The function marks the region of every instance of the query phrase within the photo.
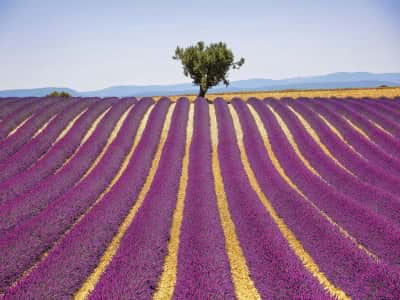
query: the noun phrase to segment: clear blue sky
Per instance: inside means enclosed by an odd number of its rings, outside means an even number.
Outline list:
[[[183,74],[180,64],[171,58],[177,45],[185,46],[200,40],[208,42],[221,40],[227,42],[237,56],[243,56],[247,59],[242,69],[230,73],[230,79],[267,78],[276,79],[297,76],[314,75],[340,71],[400,72],[400,1],[396,0],[283,1],[261,0],[254,1],[218,0],[179,1],[69,0],[0,0],[0,89],[64,86],[80,90],[91,90],[115,85],[138,84],[162,84],[190,82]]]

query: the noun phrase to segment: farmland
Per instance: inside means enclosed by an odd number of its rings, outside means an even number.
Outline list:
[[[283,95],[279,101],[272,98],[234,98],[228,102],[216,96],[210,105],[205,99],[133,98],[0,98],[0,299],[330,299],[400,299],[400,98],[389,99],[380,94],[374,98],[330,98],[323,96]]]
[[[379,98],[383,97],[390,98],[400,97],[400,87],[379,87],[377,88],[353,88],[331,89],[293,89],[272,91],[274,90],[266,91],[245,91],[226,93],[213,93],[211,89],[210,93],[207,96],[208,99],[215,99],[219,97],[222,97],[227,100],[236,97],[241,97],[244,101],[253,97],[263,99],[268,97],[278,99],[287,97],[295,99],[300,97],[311,98],[318,97],[329,98],[333,97],[340,98],[344,98],[351,97],[360,99],[365,97],[374,98]],[[196,95],[185,95],[189,100],[193,101],[196,99]],[[177,100],[182,96],[170,96],[170,100],[175,101]],[[162,97],[154,97],[156,100]]]

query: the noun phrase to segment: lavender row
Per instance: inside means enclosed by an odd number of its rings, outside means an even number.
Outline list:
[[[344,236],[314,208],[291,188],[275,170],[270,159],[256,141],[260,137],[253,121],[252,126],[244,131],[245,144],[250,163],[261,188],[277,212],[318,266],[320,270],[335,286],[340,288],[350,296],[358,299],[373,298],[395,298],[400,296],[400,277],[395,268],[383,262],[377,262],[354,245],[354,243]],[[263,123],[267,129],[270,124],[277,123],[273,116],[266,106],[259,101],[251,100],[249,102],[260,115]],[[324,190],[320,196],[312,200],[330,215],[331,207],[336,206],[336,202],[344,198],[338,196],[333,199]],[[348,224],[354,222],[357,218],[359,210],[344,206],[337,212],[343,215],[351,215],[347,219]],[[286,158],[295,156],[289,151],[290,147],[278,148]],[[297,168],[286,170],[287,174],[297,174]],[[292,177],[310,176],[301,173]],[[371,226],[371,240],[375,236]],[[388,248],[392,245],[385,244]],[[274,141],[272,135],[270,141]]]
[[[394,107],[392,107],[391,102],[394,100],[389,100],[390,102],[379,100],[374,100],[367,98],[368,99],[363,99],[363,101],[357,101],[361,104],[363,104],[363,106],[375,111],[379,113],[386,118],[388,118],[394,122],[398,124],[400,123],[400,109],[395,110],[397,109]]]
[[[123,101],[113,105],[110,111],[103,118],[91,136],[83,146],[78,151],[74,157],[57,173],[50,176],[40,183],[31,191],[22,195],[3,206],[0,212],[0,232],[4,232],[19,223],[37,214],[53,201],[66,192],[80,179],[95,160],[106,144],[109,136],[121,116],[132,103],[127,101]]]
[[[361,102],[372,109],[375,109],[381,112],[385,116],[390,118],[394,121],[398,123],[400,122],[400,106],[397,106],[395,100],[384,98],[380,98],[376,101],[372,101],[374,100],[367,98],[363,101]]]
[[[369,137],[372,141],[380,147],[386,152],[397,159],[400,158],[400,142],[388,134],[382,131],[374,126],[369,122],[360,114],[350,107],[345,105],[340,102],[335,100],[325,101],[320,103],[336,111],[345,116],[357,126],[363,130]]]
[[[253,280],[262,298],[269,299],[285,298],[289,299],[300,298],[315,298],[322,299],[329,298],[317,281],[304,267],[301,262],[292,251],[250,184],[242,162],[234,129],[227,105],[223,100],[217,100],[215,105],[218,121],[219,135],[219,142],[218,151],[225,191],[236,230],[242,248]],[[245,103],[236,99],[231,102],[240,118],[241,126],[244,132],[245,145],[250,144],[255,151],[261,151],[256,154],[265,156],[264,148],[261,140],[255,138],[257,130],[249,121],[251,117]],[[263,176],[269,180],[269,175],[266,171]],[[255,153],[248,153],[254,156]]]
[[[6,138],[9,133],[20,124],[29,117],[33,115],[44,106],[49,104],[68,100],[58,99],[46,98],[39,101],[33,101],[29,103],[21,105],[18,109],[7,116],[7,118],[2,121],[0,128],[0,141]]]
[[[185,147],[185,134],[188,116],[189,103],[187,99],[180,99],[177,103],[172,117],[170,130],[164,146],[158,166],[149,190],[146,195],[143,203],[122,239],[117,252],[103,274],[91,295],[91,299],[116,299],[122,296],[131,299],[141,298],[150,299],[162,271],[164,258],[167,253],[169,234],[174,209],[176,202]]]
[[[346,229],[364,245],[382,258],[395,265],[400,253],[400,230],[398,225],[400,221],[398,212],[391,212],[390,209],[396,209],[398,206],[396,199],[389,196],[369,185],[365,184],[343,170],[324,154],[320,148],[307,133],[292,113],[286,110],[284,106],[276,103],[270,103],[285,121],[303,155],[317,171],[330,185],[323,185],[316,191],[322,194],[317,194],[318,197],[324,197],[323,201],[328,201],[328,206],[318,206]],[[314,195],[313,202],[322,201]],[[303,187],[305,190],[309,181],[305,181]],[[380,213],[385,213],[385,219]],[[390,216],[390,220],[386,219]]]
[[[46,105],[45,105],[31,118],[22,126],[18,130],[15,134],[0,142],[0,163],[16,152],[20,149],[20,147],[29,141],[35,133],[37,131],[48,121],[56,114],[60,113],[62,110],[75,101],[61,101]]]
[[[100,202],[89,211],[84,217],[58,244],[48,255],[44,261],[40,264],[25,278],[5,293],[5,299],[10,298],[58,299],[70,297],[76,291],[97,265],[101,256],[116,233],[121,223],[134,203],[143,185],[148,172],[159,141],[161,131],[169,104],[169,100],[160,100],[156,105],[149,118],[147,126],[127,168],[119,180]],[[33,239],[43,237],[34,235]],[[18,263],[18,259],[14,259],[13,263]]]
[[[235,295],[230,273],[230,267],[225,248],[224,236],[220,221],[214,188],[213,175],[211,165],[211,150],[210,125],[208,105],[204,99],[198,98],[195,105],[194,128],[190,150],[188,176],[185,201],[181,226],[176,279],[174,294],[174,299],[209,299],[213,297],[219,299],[233,299]]]
[[[345,103],[352,108],[380,126],[397,138],[400,138],[400,125],[399,121],[396,121],[396,117],[392,118],[391,111],[383,108],[379,107],[379,103],[370,103],[367,99],[359,100],[353,100],[351,99],[344,102]],[[400,119],[400,113],[398,117]]]
[[[0,205],[3,205],[8,202],[12,202],[12,200],[35,187],[35,185],[55,172],[75,151],[79,146],[85,134],[97,117],[113,104],[110,102],[106,102],[100,101],[89,108],[76,122],[66,135],[55,144],[48,153],[39,160],[29,169],[22,173],[16,174],[0,184]]]
[[[400,113],[400,97],[396,98],[394,99],[396,100],[391,101],[394,103],[385,103],[385,105],[392,109],[397,113]]]
[[[150,100],[143,100],[136,105],[129,114],[116,138],[110,146],[107,152],[99,163],[87,177],[70,191],[56,200],[50,205],[36,216],[24,223],[18,225],[0,240],[0,245],[2,253],[6,253],[5,260],[12,262],[0,271],[1,278],[8,277],[11,278],[1,286],[0,290],[4,290],[13,281],[25,270],[29,268],[38,260],[40,256],[46,249],[50,249],[54,244],[72,225],[94,202],[106,188],[119,169],[125,157],[131,148],[140,122],[145,112],[152,103]]]
[[[361,201],[369,200],[376,201],[371,199],[382,199],[382,202],[387,201],[397,203],[399,199],[387,192],[400,196],[400,179],[396,176],[387,172],[380,167],[379,161],[367,160],[357,154],[352,150],[338,137],[328,127],[318,116],[305,105],[295,101],[288,101],[287,103],[292,107],[303,117],[318,134],[321,141],[329,150],[337,160],[355,175],[357,179],[347,173],[341,172],[345,186],[340,182],[340,188],[346,191],[347,185],[350,190],[358,190],[357,198]],[[319,159],[315,159],[316,165]],[[311,144],[307,147],[311,148]],[[360,185],[360,181],[364,183]],[[310,151],[306,149],[304,151]]]
[[[1,125],[8,117],[10,115],[17,110],[25,105],[26,105],[38,100],[35,98],[21,98],[23,99],[19,99],[16,101],[15,99],[11,99],[11,101],[6,103],[1,106],[0,114],[0,118],[2,121]]]
[[[311,109],[325,118],[342,134],[347,143],[353,147],[358,152],[369,161],[376,161],[380,165],[382,169],[387,170],[388,173],[395,174],[395,176],[400,176],[400,160],[391,156],[382,150],[381,148],[369,141],[343,120],[337,113],[321,104],[321,101],[308,101],[300,100],[300,102],[304,103]]]
[[[10,97],[8,98],[0,98],[0,120],[4,118],[12,109],[11,107],[17,103],[19,98],[14,97]]]
[[[1,163],[0,164],[0,168],[2,171],[0,174],[0,182],[4,181],[10,177],[23,171],[33,164],[43,155],[48,151],[59,135],[62,131],[74,118],[91,104],[89,101],[81,100],[72,104],[56,116],[41,133],[27,143],[17,152]]]

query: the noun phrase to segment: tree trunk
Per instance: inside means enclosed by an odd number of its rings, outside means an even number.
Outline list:
[[[198,96],[199,97],[203,97],[204,98],[207,91],[208,90],[204,90],[200,84],[200,90]]]

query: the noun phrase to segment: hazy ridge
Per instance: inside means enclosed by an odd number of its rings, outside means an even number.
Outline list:
[[[364,72],[340,72],[317,76],[297,77],[277,80],[260,78],[254,79],[232,81],[228,87],[220,85],[209,90],[209,92],[231,92],[248,91],[271,90],[300,89],[350,88],[367,87],[376,87],[381,85],[394,86],[400,86],[400,73],[383,73],[379,74]],[[166,95],[189,94],[197,93],[199,88],[189,83],[181,83],[183,84],[159,85],[136,85],[114,86],[102,89],[91,91],[79,91],[65,87],[49,87],[30,89],[18,89],[0,90],[0,97],[17,97],[44,96],[55,90],[60,91],[65,91],[74,96],[122,97],[129,96],[151,96]]]

